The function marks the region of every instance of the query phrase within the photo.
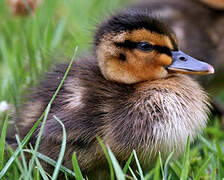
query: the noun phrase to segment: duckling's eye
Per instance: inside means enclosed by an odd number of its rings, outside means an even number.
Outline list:
[[[153,48],[152,44],[151,44],[147,42],[140,42],[138,43],[136,48],[142,51],[147,52],[154,50],[153,49]]]

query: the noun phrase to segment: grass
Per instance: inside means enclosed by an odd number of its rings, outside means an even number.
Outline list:
[[[69,56],[75,52],[73,48],[77,45],[79,48],[79,53],[90,49],[92,40],[92,33],[95,28],[95,24],[105,17],[109,13],[125,4],[124,0],[112,0],[108,1],[100,0],[91,0],[93,1],[81,0],[77,1],[69,0],[62,1],[56,0],[45,0],[34,16],[24,17],[15,17],[11,15],[4,1],[0,1],[0,85],[0,101],[7,101],[16,110],[23,101],[23,96],[29,93],[28,87],[35,86],[42,77],[42,75],[54,64],[60,61],[66,61],[63,57]],[[164,163],[160,157],[149,172],[143,172],[137,156],[134,150],[124,167],[120,166],[113,152],[98,139],[103,149],[109,165],[111,174],[111,179],[152,179],[157,180],[162,179],[166,180],[171,179],[222,179],[224,176],[224,133],[220,125],[222,120],[212,117],[203,135],[199,137],[195,144],[190,145],[188,140],[185,153],[178,161],[171,161],[172,152]],[[19,146],[14,153],[5,143],[5,138],[10,121],[11,116],[11,112],[0,114],[1,133],[0,144],[0,179],[10,179],[14,180],[23,179],[57,179],[59,171],[63,172],[67,177],[75,177],[79,180],[84,179],[76,158],[76,154],[72,156],[73,169],[68,169],[61,164],[65,149],[66,135],[66,131],[59,118],[55,117],[57,121],[61,124],[63,131],[63,139],[59,159],[55,161],[44,155],[37,152],[38,144],[41,139],[41,134],[40,132],[36,146],[28,150],[25,147],[29,139],[41,121],[46,121],[51,105],[58,91],[56,91],[43,115],[37,122],[23,140],[17,139]],[[54,174],[47,174],[44,170],[39,160],[44,161],[55,166]],[[25,162],[24,152],[32,154],[30,162]],[[219,90],[219,94],[215,97],[221,97],[224,103],[224,90]],[[135,162],[137,169],[135,170],[130,166],[131,162]]]

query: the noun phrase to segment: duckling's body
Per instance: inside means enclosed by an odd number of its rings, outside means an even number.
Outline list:
[[[105,156],[98,144],[95,136],[100,136],[104,143],[109,145],[121,164],[125,163],[133,150],[134,148],[138,155],[141,165],[145,169],[149,168],[149,163],[153,160],[160,150],[164,158],[175,149],[175,155],[176,157],[183,152],[188,134],[192,140],[205,127],[206,123],[208,108],[207,95],[203,92],[198,84],[190,78],[184,75],[176,75],[163,79],[128,85],[112,82],[105,79],[102,75],[98,66],[93,58],[85,58],[77,61],[73,64],[61,90],[52,106],[44,131],[39,150],[42,153],[56,160],[61,147],[62,135],[62,130],[61,126],[55,119],[53,115],[57,116],[62,121],[65,126],[67,135],[67,143],[66,152],[64,158],[64,165],[72,169],[72,163],[71,159],[73,152],[77,152],[79,165],[84,172],[95,171],[99,166],[106,165],[106,161]],[[49,74],[46,80],[42,83],[37,92],[33,94],[33,98],[23,112],[19,121],[20,129],[24,136],[35,122],[41,115],[46,107],[62,78],[66,69],[66,65],[57,68],[54,72]],[[35,143],[36,138],[34,136],[31,143]]]
[[[52,115],[57,116],[65,125],[67,136],[66,150],[63,163],[67,167],[72,169],[72,163],[71,158],[73,153],[77,151],[77,156],[81,169],[86,175],[95,177],[109,175],[105,169],[107,162],[104,154],[96,139],[98,135],[111,149],[121,164],[125,163],[133,150],[135,148],[143,169],[148,169],[150,165],[160,150],[163,158],[167,157],[174,149],[176,157],[183,152],[188,136],[192,140],[206,125],[209,101],[206,94],[195,81],[185,75],[178,73],[213,73],[212,67],[205,63],[200,62],[178,51],[175,36],[169,28],[153,17],[147,11],[139,9],[130,9],[112,17],[101,25],[95,36],[95,51],[91,57],[82,57],[74,62],[67,77],[52,106],[45,126],[39,150],[42,153],[56,160],[60,150],[62,139],[62,128]],[[48,74],[46,78],[32,95],[30,100],[21,112],[17,122],[22,138],[27,133],[43,112],[58,86],[68,65],[59,65],[53,72]],[[191,68],[184,62],[191,62],[192,59],[197,63]],[[37,130],[30,142],[34,144],[39,130]]]

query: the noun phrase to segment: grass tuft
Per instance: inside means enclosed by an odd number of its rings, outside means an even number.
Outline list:
[[[72,158],[72,160],[74,171],[76,175],[76,179],[79,180],[84,180],[83,175],[82,177],[82,173],[78,164],[77,157],[76,156],[76,152],[74,152]]]
[[[108,153],[110,157],[112,163],[116,176],[118,180],[125,180],[125,176],[120,165],[119,164],[116,158],[109,147],[108,145],[107,147]]]
[[[5,144],[5,140],[7,131],[8,121],[8,115],[7,115],[4,122],[1,134],[0,143],[0,171],[4,165],[4,156]]]
[[[61,166],[65,151],[66,147],[66,132],[64,124],[55,116],[53,117],[59,122],[62,127],[63,132],[62,141],[61,149],[59,155],[58,160],[53,173],[52,180],[56,180],[59,172],[60,166]]]

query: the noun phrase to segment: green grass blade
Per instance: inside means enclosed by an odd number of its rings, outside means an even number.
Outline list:
[[[28,173],[27,169],[28,171],[27,166],[25,156],[22,150],[21,153],[21,157],[23,165],[23,170],[25,171],[25,175],[27,175],[27,171]],[[20,145],[21,145],[21,143],[19,139],[19,137],[16,133],[15,137],[16,135],[17,144]]]
[[[34,178],[32,179],[36,180],[40,180],[40,172],[38,168],[36,166],[34,169]],[[45,180],[45,179],[44,178],[44,180]]]
[[[66,22],[66,20],[62,19],[64,20],[61,20],[56,28],[55,34],[54,35],[52,39],[51,46],[50,48],[53,49],[55,49],[58,45],[61,40],[64,30]]]
[[[198,172],[194,179],[196,180],[200,180],[200,177],[207,167],[210,161],[213,157],[214,156],[210,156],[202,165],[198,171]]]
[[[7,130],[8,122],[8,115],[7,115],[4,122],[1,134],[0,143],[0,170],[2,169],[4,162],[4,157],[5,143],[6,134]]]
[[[220,160],[223,161],[224,161],[224,156],[219,142],[218,141],[218,140],[215,141],[217,152],[217,154]]]
[[[40,172],[41,175],[44,180],[49,180],[49,179],[46,174],[47,174],[44,170],[42,166],[37,157],[36,156],[35,160],[37,167],[38,168],[36,168],[38,172]]]
[[[47,174],[44,170],[37,157],[37,155],[35,159],[36,165],[37,165],[35,169],[39,172],[40,172],[41,175],[44,180],[49,180],[48,176],[51,177],[48,175],[47,177]],[[34,153],[34,150],[32,146],[30,148],[33,153]],[[23,150],[22,153],[24,151],[25,152],[27,151]],[[32,177],[29,179],[34,179]]]
[[[53,99],[51,99],[49,104],[52,104],[58,93],[62,86],[64,81],[66,78],[71,67],[73,62],[74,62],[78,49],[78,46],[76,46],[71,60],[65,73],[59,85],[52,98]]]
[[[60,120],[55,116],[53,117],[59,122],[62,127],[63,131],[63,136],[61,148],[59,155],[58,160],[56,165],[52,176],[52,180],[56,180],[59,172],[60,166],[61,166],[65,151],[66,147],[66,131],[64,125],[61,121],[62,120]]]
[[[134,180],[138,180],[136,176],[130,166],[129,167],[129,171],[130,171],[132,176]]]
[[[35,144],[34,152],[37,152],[40,142],[44,127],[45,124],[51,107],[51,103],[50,105],[49,103],[44,113],[44,118],[42,122],[41,127],[39,132],[38,137]],[[29,166],[28,176],[32,176],[31,175],[33,169],[34,163],[36,157],[36,153],[33,153],[33,154],[30,161]]]
[[[108,145],[107,147],[108,153],[111,159],[111,161],[113,165],[116,176],[118,180],[125,180],[125,176],[117,160],[109,147]],[[134,153],[135,155],[135,152]]]
[[[160,163],[158,158],[156,164],[156,165],[154,169],[154,175],[153,180],[161,180],[160,173]]]
[[[219,173],[216,173],[217,177],[217,180],[222,180],[221,171],[221,167],[222,169],[221,165],[222,166],[220,162],[218,157],[216,158],[217,164],[217,169],[215,170]]]
[[[17,157],[16,156],[14,165],[19,169],[20,173],[23,173],[23,168],[21,163]],[[12,150],[11,146],[7,145],[7,152],[12,156],[14,153],[13,148]]]
[[[148,180],[152,179],[152,178],[154,174],[154,169],[151,170],[145,175],[144,180]]]
[[[37,153],[37,157],[42,160],[53,166],[56,166],[56,161],[55,161],[47,156],[44,155],[38,152]],[[60,169],[61,171],[68,174],[69,176],[74,177],[75,177],[75,173],[69,169],[62,165],[61,164]],[[35,153],[31,150],[26,149],[22,151],[27,152],[32,154]]]
[[[170,163],[170,166],[175,173],[180,180],[181,174],[181,170],[178,165],[174,162]]]
[[[215,147],[212,146],[205,138],[200,135],[198,136],[200,140],[209,150],[217,155],[218,155],[216,150]]]
[[[123,169],[123,173],[126,174],[129,166],[130,166],[130,164],[134,154],[134,152],[132,152],[124,167]]]
[[[174,152],[173,150],[167,158],[164,166],[164,180],[166,180],[168,175],[168,168],[170,160],[172,157],[174,153]]]
[[[79,166],[78,163],[76,156],[76,152],[74,152],[72,158],[72,160],[74,171],[76,175],[76,180],[83,180],[84,178],[83,177]]]
[[[140,174],[140,179],[143,180],[144,178],[143,172],[140,164],[135,150],[133,150],[134,154],[134,157],[138,168],[139,176]]]
[[[163,180],[165,176],[164,175],[163,163],[162,162],[161,153],[159,151],[159,158],[160,166],[162,174]]]
[[[188,137],[186,146],[185,155],[184,153],[184,158],[182,166],[182,169],[181,178],[179,179],[183,180],[187,180],[188,175],[189,171],[190,161],[189,163],[190,149],[190,139],[188,135]]]
[[[216,165],[214,166],[213,167],[211,175],[211,180],[216,180],[217,179],[216,174],[217,166]]]
[[[115,179],[114,174],[113,166],[109,155],[105,146],[101,139],[98,137],[97,138],[97,139],[106,157],[107,161],[109,165],[110,172],[111,178],[111,180],[114,180]]]

